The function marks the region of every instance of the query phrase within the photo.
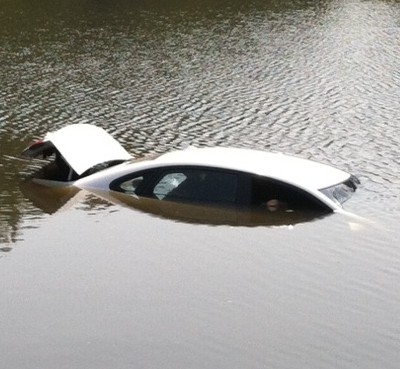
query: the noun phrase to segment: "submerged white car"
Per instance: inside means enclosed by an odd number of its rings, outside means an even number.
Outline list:
[[[202,204],[244,208],[263,207],[272,212],[282,210],[287,212],[305,209],[320,210],[326,212],[341,210],[344,202],[352,196],[359,182],[355,176],[338,169],[308,160],[286,155],[246,149],[218,147],[212,148],[191,148],[170,152],[154,158],[136,160],[110,135],[101,128],[86,124],[75,124],[47,134],[44,138],[28,147],[22,154],[29,157],[54,157],[55,159],[35,181],[50,186],[75,186],[82,189],[93,190],[110,190],[141,198],[148,198],[163,202],[168,201],[181,203]]]

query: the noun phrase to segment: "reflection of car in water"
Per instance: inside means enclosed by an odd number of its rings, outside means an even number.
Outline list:
[[[250,209],[257,212],[291,215],[301,212],[308,212],[324,214],[342,209],[342,205],[356,190],[358,181],[355,177],[343,171],[308,160],[285,155],[245,149],[229,148],[191,148],[172,152],[147,160],[136,160],[127,152],[110,135],[100,128],[85,124],[76,124],[46,135],[44,139],[33,144],[24,151],[25,156],[33,157],[55,155],[55,161],[35,181],[50,186],[75,186],[83,189],[112,191],[111,195],[115,197],[118,192],[136,199],[136,206],[140,207],[138,199],[149,199],[153,205],[170,203],[181,204],[181,213],[187,205],[238,211],[246,211]]]
[[[282,211],[270,212],[263,208],[243,208],[220,205],[165,201],[149,198],[132,196],[128,194],[111,191],[92,191],[82,190],[74,186],[58,187],[50,187],[28,180],[21,183],[20,187],[25,196],[31,200],[32,204],[46,213],[53,214],[75,207],[89,211],[103,211],[113,204],[162,218],[185,223],[215,225],[246,226],[271,226],[292,225],[311,221],[325,216],[328,212],[321,210],[314,210]]]

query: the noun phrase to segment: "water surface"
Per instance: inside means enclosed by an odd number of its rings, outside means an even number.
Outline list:
[[[396,1],[296,1],[292,2],[254,1],[244,5],[239,2],[134,3],[127,1],[41,2],[33,6],[24,1],[0,1],[0,275],[2,282],[0,313],[0,353],[3,365],[12,368],[180,368],[255,368],[397,368],[400,357],[399,283],[400,253],[397,241],[397,225],[400,218],[399,134],[400,82],[400,4]],[[39,204],[26,194],[26,178],[39,166],[16,158],[26,145],[46,132],[80,121],[104,127],[137,156],[164,152],[190,144],[200,146],[224,145],[279,151],[327,163],[358,175],[363,184],[345,208],[365,219],[350,218],[339,214],[292,226],[239,227],[226,225],[193,224],[140,211],[87,194],[49,193],[49,199]]]

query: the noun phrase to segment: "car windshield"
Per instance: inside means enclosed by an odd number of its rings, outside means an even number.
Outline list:
[[[337,184],[333,186],[319,190],[325,195],[335,202],[341,205],[350,198],[357,188],[360,182],[355,176],[351,176],[348,180],[342,183]]]

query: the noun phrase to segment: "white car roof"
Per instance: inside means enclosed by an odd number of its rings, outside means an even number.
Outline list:
[[[321,189],[346,181],[350,176],[350,174],[330,166],[309,160],[283,154],[246,149],[232,148],[217,147],[213,148],[191,148],[172,152],[162,155],[153,161],[155,163],[168,166],[173,165],[190,165],[215,167],[241,171],[269,177],[308,189]]]
[[[44,141],[51,141],[64,158],[73,169],[79,175],[94,166],[98,164],[116,160],[127,160],[133,158],[111,135],[101,128],[90,124],[73,124],[60,129],[54,132],[50,132],[46,134]]]

